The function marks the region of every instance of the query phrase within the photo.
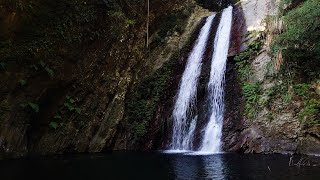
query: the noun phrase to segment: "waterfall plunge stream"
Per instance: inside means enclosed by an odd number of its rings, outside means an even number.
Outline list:
[[[208,99],[210,110],[209,108],[209,113],[211,113],[209,122],[207,125],[200,150],[201,152],[205,152],[214,153],[220,152],[221,140],[223,122],[224,104],[224,88],[225,78],[226,64],[229,47],[231,26],[232,24],[232,6],[227,7],[229,8],[224,9],[216,35],[214,43],[214,50],[213,54],[211,67],[210,78],[208,85],[209,95]]]
[[[207,18],[206,22],[202,28],[200,32],[199,36],[188,58],[186,67],[182,77],[174,108],[173,115],[174,122],[173,126],[172,147],[173,150],[190,150],[192,145],[193,137],[194,132],[196,124],[196,117],[191,120],[189,119],[190,107],[194,105],[195,97],[197,91],[197,87],[198,81],[201,71],[202,59],[207,43],[210,31],[211,25],[214,19],[214,15],[212,15]]]
[[[232,6],[230,6],[223,10],[221,18],[214,41],[214,50],[212,58],[210,77],[208,85],[208,108],[209,118],[208,123],[205,128],[201,144],[198,153],[216,153],[220,152],[224,107],[224,89],[226,65],[227,56],[229,47],[231,26],[232,22]],[[194,133],[197,121],[197,115],[193,119],[189,116],[191,107],[194,106],[196,100],[195,97],[197,90],[198,79],[200,75],[203,55],[206,47],[210,32],[210,28],[214,17],[213,15],[208,17],[205,24],[202,28],[196,43],[188,58],[186,67],[181,80],[177,98],[175,104],[173,114],[174,123],[173,126],[173,132],[171,150],[178,151],[191,151]]]

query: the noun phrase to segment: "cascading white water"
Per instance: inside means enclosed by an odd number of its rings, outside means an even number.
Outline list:
[[[223,118],[224,108],[224,90],[225,76],[227,56],[229,48],[231,28],[232,22],[232,5],[223,10],[220,22],[217,31],[214,42],[214,50],[213,54],[211,67],[210,78],[208,85],[209,97],[210,107],[209,113],[211,113],[209,121],[205,129],[204,138],[203,136],[202,144],[200,148],[200,152],[215,153],[220,152],[221,139],[222,133]]]
[[[171,150],[191,150],[195,126],[196,126],[196,118],[190,120],[190,117],[188,117],[191,108],[195,102],[195,97],[197,90],[197,86],[199,77],[201,72],[202,58],[205,51],[211,27],[214,18],[213,14],[206,19],[205,25],[201,28],[200,33],[196,42],[187,60],[187,64],[181,80],[177,98],[175,104],[173,114],[173,121],[174,119],[173,128],[173,132]]]

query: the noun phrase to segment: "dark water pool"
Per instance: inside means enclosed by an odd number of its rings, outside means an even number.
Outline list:
[[[74,155],[24,159],[16,160],[4,160],[0,161],[0,180],[13,179],[53,179],[58,180],[62,179],[77,180],[86,179],[95,180],[100,179],[107,180],[130,179],[145,180],[170,179],[187,180],[200,179],[235,180],[264,179],[283,179],[288,180],[292,179],[311,180],[320,180],[320,167],[288,167],[290,156],[282,155],[252,155],[230,154],[222,154],[202,156],[189,156],[177,154],[145,153],[128,153],[119,152],[115,153],[87,155]],[[296,161],[300,160],[296,158]]]

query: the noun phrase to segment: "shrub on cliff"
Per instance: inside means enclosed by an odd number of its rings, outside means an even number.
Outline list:
[[[315,79],[320,76],[318,70],[320,66],[320,43],[319,45],[320,37],[320,0],[308,0],[296,8],[289,11],[287,13],[283,18],[285,26],[286,26],[285,30],[276,40],[273,47],[276,52],[281,50],[286,66],[296,70],[301,75],[305,78],[310,80]]]

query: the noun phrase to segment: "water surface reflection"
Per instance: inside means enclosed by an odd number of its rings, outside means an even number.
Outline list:
[[[55,180],[68,179],[85,180],[89,179],[98,180],[167,180],[231,180],[248,180],[252,179],[257,180],[271,179],[296,180],[307,180],[320,179],[320,167],[305,167],[297,168],[288,166],[290,156],[282,155],[254,155],[232,154],[196,155],[192,152],[187,155],[179,154],[145,153],[119,152],[104,154],[88,154],[34,158],[30,158],[15,160],[4,160],[0,161],[0,180],[37,179],[51,179]]]
[[[170,157],[171,169],[173,169],[173,177],[178,180],[183,180],[200,179],[198,178],[207,179],[224,180],[225,178],[224,174],[226,174],[227,169],[225,166],[223,156],[222,154],[212,155],[206,156],[208,155],[183,155],[179,154],[181,155],[176,155],[171,158]]]

